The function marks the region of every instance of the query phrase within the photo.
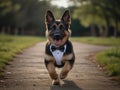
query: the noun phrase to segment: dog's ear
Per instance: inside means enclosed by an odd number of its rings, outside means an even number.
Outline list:
[[[63,15],[61,19],[61,20],[65,22],[65,24],[70,25],[71,24],[71,20],[70,11],[68,10],[66,10]]]
[[[49,9],[46,13],[45,18],[45,23],[48,24],[54,21],[55,21],[55,19],[53,14]]]

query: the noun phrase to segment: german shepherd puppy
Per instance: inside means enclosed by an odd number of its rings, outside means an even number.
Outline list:
[[[54,16],[50,10],[49,9],[46,13],[45,18],[46,32],[46,36],[48,40],[46,44],[45,51],[45,64],[50,76],[52,80],[52,84],[54,85],[58,85],[60,84],[59,79],[59,78],[62,79],[66,78],[66,77],[68,73],[72,68],[74,63],[75,57],[72,44],[69,39],[71,33],[70,32],[69,27],[70,29],[71,19],[69,10],[66,10],[60,20],[55,20]],[[56,67],[61,68],[62,68],[61,72],[59,76],[58,75],[55,69]]]

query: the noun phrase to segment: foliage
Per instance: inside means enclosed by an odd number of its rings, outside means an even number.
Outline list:
[[[51,9],[57,18],[58,19],[60,18],[66,8],[59,8],[56,6],[52,6],[51,3],[52,0],[1,0],[0,3],[0,33],[14,34],[19,35],[24,35],[28,34],[33,35],[44,35],[45,26],[44,21],[44,19],[45,13],[47,9]],[[68,4],[71,5],[67,8],[70,9],[72,17],[72,25],[71,27],[73,31],[73,34],[77,36],[82,34],[78,31],[82,31],[82,33],[86,35],[87,34],[83,32],[91,33],[87,35],[99,36],[109,36],[109,32],[111,33],[112,31],[112,35],[116,36],[119,35],[118,33],[120,26],[120,10],[119,12],[120,6],[119,7],[120,0],[115,1],[113,0],[67,0],[69,1]],[[94,33],[98,33],[99,29],[101,34],[102,31],[102,34],[98,35],[94,35]],[[114,26],[113,31],[109,30],[109,29],[112,24],[113,28]],[[91,32],[89,32],[86,29],[87,26],[90,30],[91,28]],[[99,28],[98,30],[94,30],[97,29],[94,27],[98,26]]]
[[[7,65],[9,61],[13,59],[12,58],[17,54],[15,53],[20,53],[23,49],[28,47],[40,41],[42,41],[45,39],[43,38],[34,37],[20,36],[22,37],[18,36],[12,36],[4,35],[0,35],[0,77],[2,74],[3,69],[6,63]]]
[[[87,19],[91,19],[87,16],[90,16],[92,17],[92,20],[88,20],[88,21],[85,20],[86,21],[86,25],[88,25],[96,21],[96,19],[101,18],[99,19],[103,19],[101,21],[105,19],[105,16],[109,16],[107,17],[113,19],[117,18],[119,21],[120,10],[119,12],[120,7],[118,3],[120,2],[120,0],[117,0],[115,3],[114,0],[109,0],[111,1],[107,0],[89,0],[91,1],[87,0],[79,0],[81,1],[77,1],[81,3],[79,7],[74,11],[74,13],[73,17],[76,18],[80,18],[80,20],[83,16],[84,19],[82,21],[87,17],[89,18]],[[101,24],[100,22],[99,24]]]
[[[120,19],[119,15],[120,17],[120,10],[119,12],[120,7],[118,3],[120,3],[120,0],[117,0],[116,2],[113,0],[79,0],[79,1],[77,0],[77,2],[81,3],[78,7],[78,8],[74,10],[74,12],[73,17],[75,18],[79,18],[77,19],[81,20],[81,23],[86,26],[90,26],[92,27],[91,30],[92,30],[96,29],[91,26],[98,24],[96,25],[100,27],[105,26],[106,30],[105,28],[105,32],[102,33],[105,33],[105,36],[109,36],[109,32],[111,32],[109,28],[112,26],[116,27],[114,29],[113,35],[116,36],[118,35],[119,27]]]
[[[0,32],[3,32],[3,28],[5,28],[4,32],[10,34],[25,34],[25,32],[32,32],[30,31],[35,30],[34,33],[37,34],[39,33],[37,32],[44,34],[45,25],[44,24],[44,15],[47,9],[50,9],[50,2],[49,4],[48,0],[4,0],[0,1]],[[15,30],[19,29],[18,30],[18,31]]]

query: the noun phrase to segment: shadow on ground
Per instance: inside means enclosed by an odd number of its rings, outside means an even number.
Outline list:
[[[50,90],[83,90],[75,84],[75,82],[67,80],[64,80],[65,84],[66,85],[62,86],[56,85],[52,86]]]

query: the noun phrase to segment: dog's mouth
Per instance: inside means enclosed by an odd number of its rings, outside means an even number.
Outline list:
[[[57,32],[52,32],[50,35],[51,39],[52,37],[53,43],[56,47],[57,47],[61,46],[63,41],[63,39],[65,36],[65,34],[61,32],[55,31]]]
[[[62,42],[62,40],[61,39],[57,40],[56,39],[54,40],[53,41],[55,45],[56,46],[60,46]]]
[[[55,34],[54,34],[52,38],[53,38],[53,41],[54,45],[58,47],[59,46],[62,44],[62,40],[64,36],[62,34],[58,33],[57,33]]]
[[[53,37],[53,39],[55,46],[60,46],[61,45],[63,36],[59,34],[55,34]]]

